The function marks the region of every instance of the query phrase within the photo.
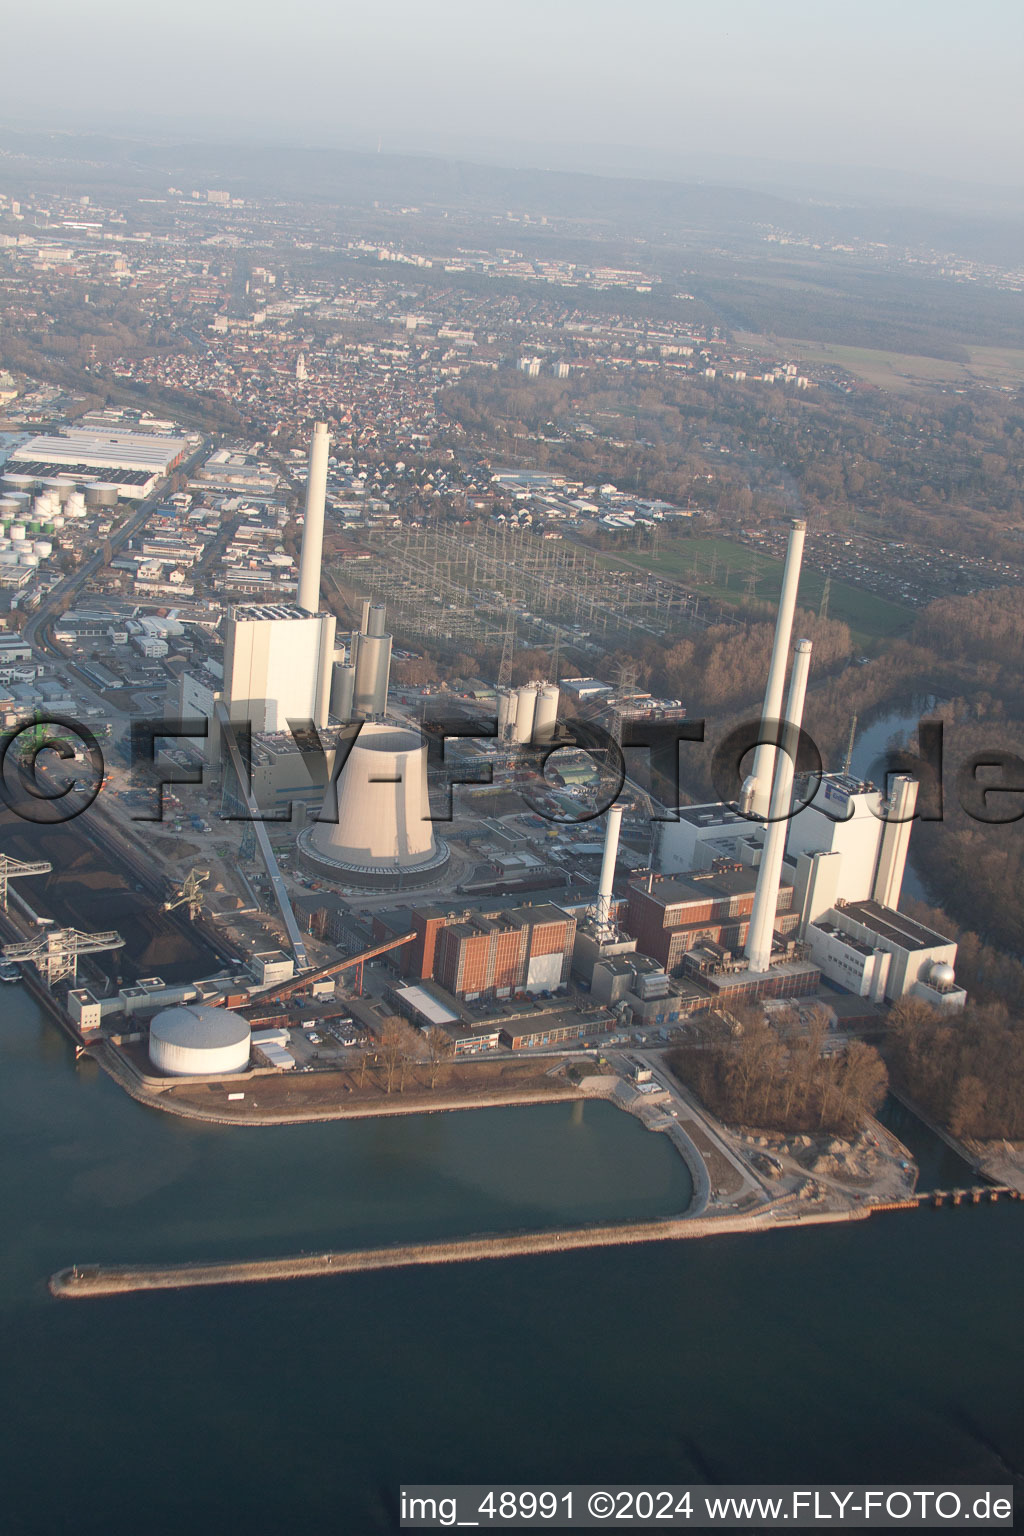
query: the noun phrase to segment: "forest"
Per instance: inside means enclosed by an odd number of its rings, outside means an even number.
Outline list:
[[[1024,1018],[1011,1016],[1003,1005],[970,1005],[961,1013],[949,1018],[916,999],[903,999],[890,1012],[885,1051],[895,1086],[902,1088],[917,1105],[956,1136],[984,1140],[997,1138],[1024,1139]]]
[[[880,1106],[888,1089],[888,1075],[876,1048],[855,1040],[839,1050],[823,1054],[828,1028],[828,1011],[818,1004],[809,1009],[805,1026],[793,1010],[785,1010],[769,1023],[756,1008],[735,1009],[736,1032],[729,1042],[699,1047],[682,1046],[666,1053],[671,1070],[693,1088],[710,1111],[725,1122],[790,1133],[825,1132],[850,1135]]]

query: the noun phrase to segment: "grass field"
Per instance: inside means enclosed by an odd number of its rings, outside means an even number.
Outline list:
[[[692,589],[714,599],[724,607],[746,607],[753,598],[774,605],[781,592],[782,562],[722,537],[697,536],[653,554],[629,553],[628,562],[679,579]],[[913,610],[846,583],[831,582],[828,616],[848,623],[855,638],[864,642],[905,632],[913,618]],[[826,578],[821,572],[804,568],[799,589],[799,605],[818,611]],[[754,578],[754,591],[750,591],[751,574]]]
[[[907,393],[941,384],[963,385],[977,383],[1001,386],[1014,386],[1024,381],[1024,350],[993,347],[967,347],[971,361],[964,363],[927,356],[777,337],[769,338],[748,333],[736,333],[736,343],[758,349],[768,349],[775,354],[783,351],[802,363],[832,364],[880,388]]]

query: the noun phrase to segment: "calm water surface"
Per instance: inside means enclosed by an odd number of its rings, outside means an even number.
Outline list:
[[[19,988],[0,992],[0,1102],[5,1153],[5,1259],[2,1290],[4,1426],[0,1467],[5,1532],[161,1535],[169,1533],[393,1532],[400,1480],[857,1481],[1009,1481],[1024,1459],[1019,1320],[1023,1219],[1017,1204],[893,1214],[843,1229],[817,1229],[303,1281],[68,1303],[47,1296],[45,1274],[67,1260],[287,1251],[328,1241],[368,1241],[680,1209],[690,1192],[680,1162],[666,1142],[606,1105],[566,1106],[263,1131],[195,1126],[136,1106],[90,1067],[75,1069],[67,1046]]]

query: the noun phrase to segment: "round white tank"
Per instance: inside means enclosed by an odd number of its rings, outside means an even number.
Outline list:
[[[940,990],[945,990],[952,987],[955,981],[955,974],[953,966],[947,962],[935,961],[930,968],[929,981],[932,986]]]
[[[515,725],[515,742],[520,743],[528,743],[532,738],[537,698],[537,689],[532,685],[523,685],[517,691],[517,699]]]
[[[332,861],[361,870],[395,871],[427,863],[438,856],[427,794],[426,746],[418,731],[377,723],[364,725],[335,784],[329,786],[319,818],[312,829],[311,850]]]
[[[22,522],[16,522],[11,525],[10,532],[10,537],[15,541],[24,539],[26,532],[26,525]]]
[[[498,694],[498,724],[499,738],[504,738],[511,727],[515,724],[517,708],[517,694],[510,690],[501,690]]]
[[[559,703],[560,691],[557,685],[547,684],[538,693],[534,717],[533,738],[535,743],[542,744],[551,741],[555,734]]]
[[[12,549],[8,548],[6,549],[0,549],[0,564],[8,566],[18,564],[18,554]]]
[[[60,530],[65,526],[65,518],[63,514],[57,513],[48,520],[56,532]]]
[[[40,557],[30,551],[18,554],[18,564],[24,567],[38,567],[40,563]]]
[[[32,546],[33,553],[43,559],[48,557],[52,554],[53,544],[48,540],[35,540]]]
[[[166,1008],[155,1016],[150,1026],[149,1059],[155,1067],[171,1075],[221,1075],[245,1070],[249,1065],[250,1045],[250,1028],[247,1021],[230,1010],[197,1003]]]
[[[10,549],[11,545],[10,539],[0,535],[0,550],[5,550]]]

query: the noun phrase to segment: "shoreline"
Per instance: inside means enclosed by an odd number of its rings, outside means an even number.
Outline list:
[[[54,1298],[69,1299],[304,1278],[396,1268],[459,1263],[616,1246],[624,1246],[750,1232],[770,1232],[798,1226],[840,1224],[865,1220],[873,1213],[870,1206],[838,1212],[816,1212],[796,1217],[768,1209],[747,1215],[675,1217],[654,1222],[618,1224],[488,1236],[380,1248],[333,1251],[265,1259],[155,1266],[96,1265],[61,1269],[50,1276],[48,1287]]]

